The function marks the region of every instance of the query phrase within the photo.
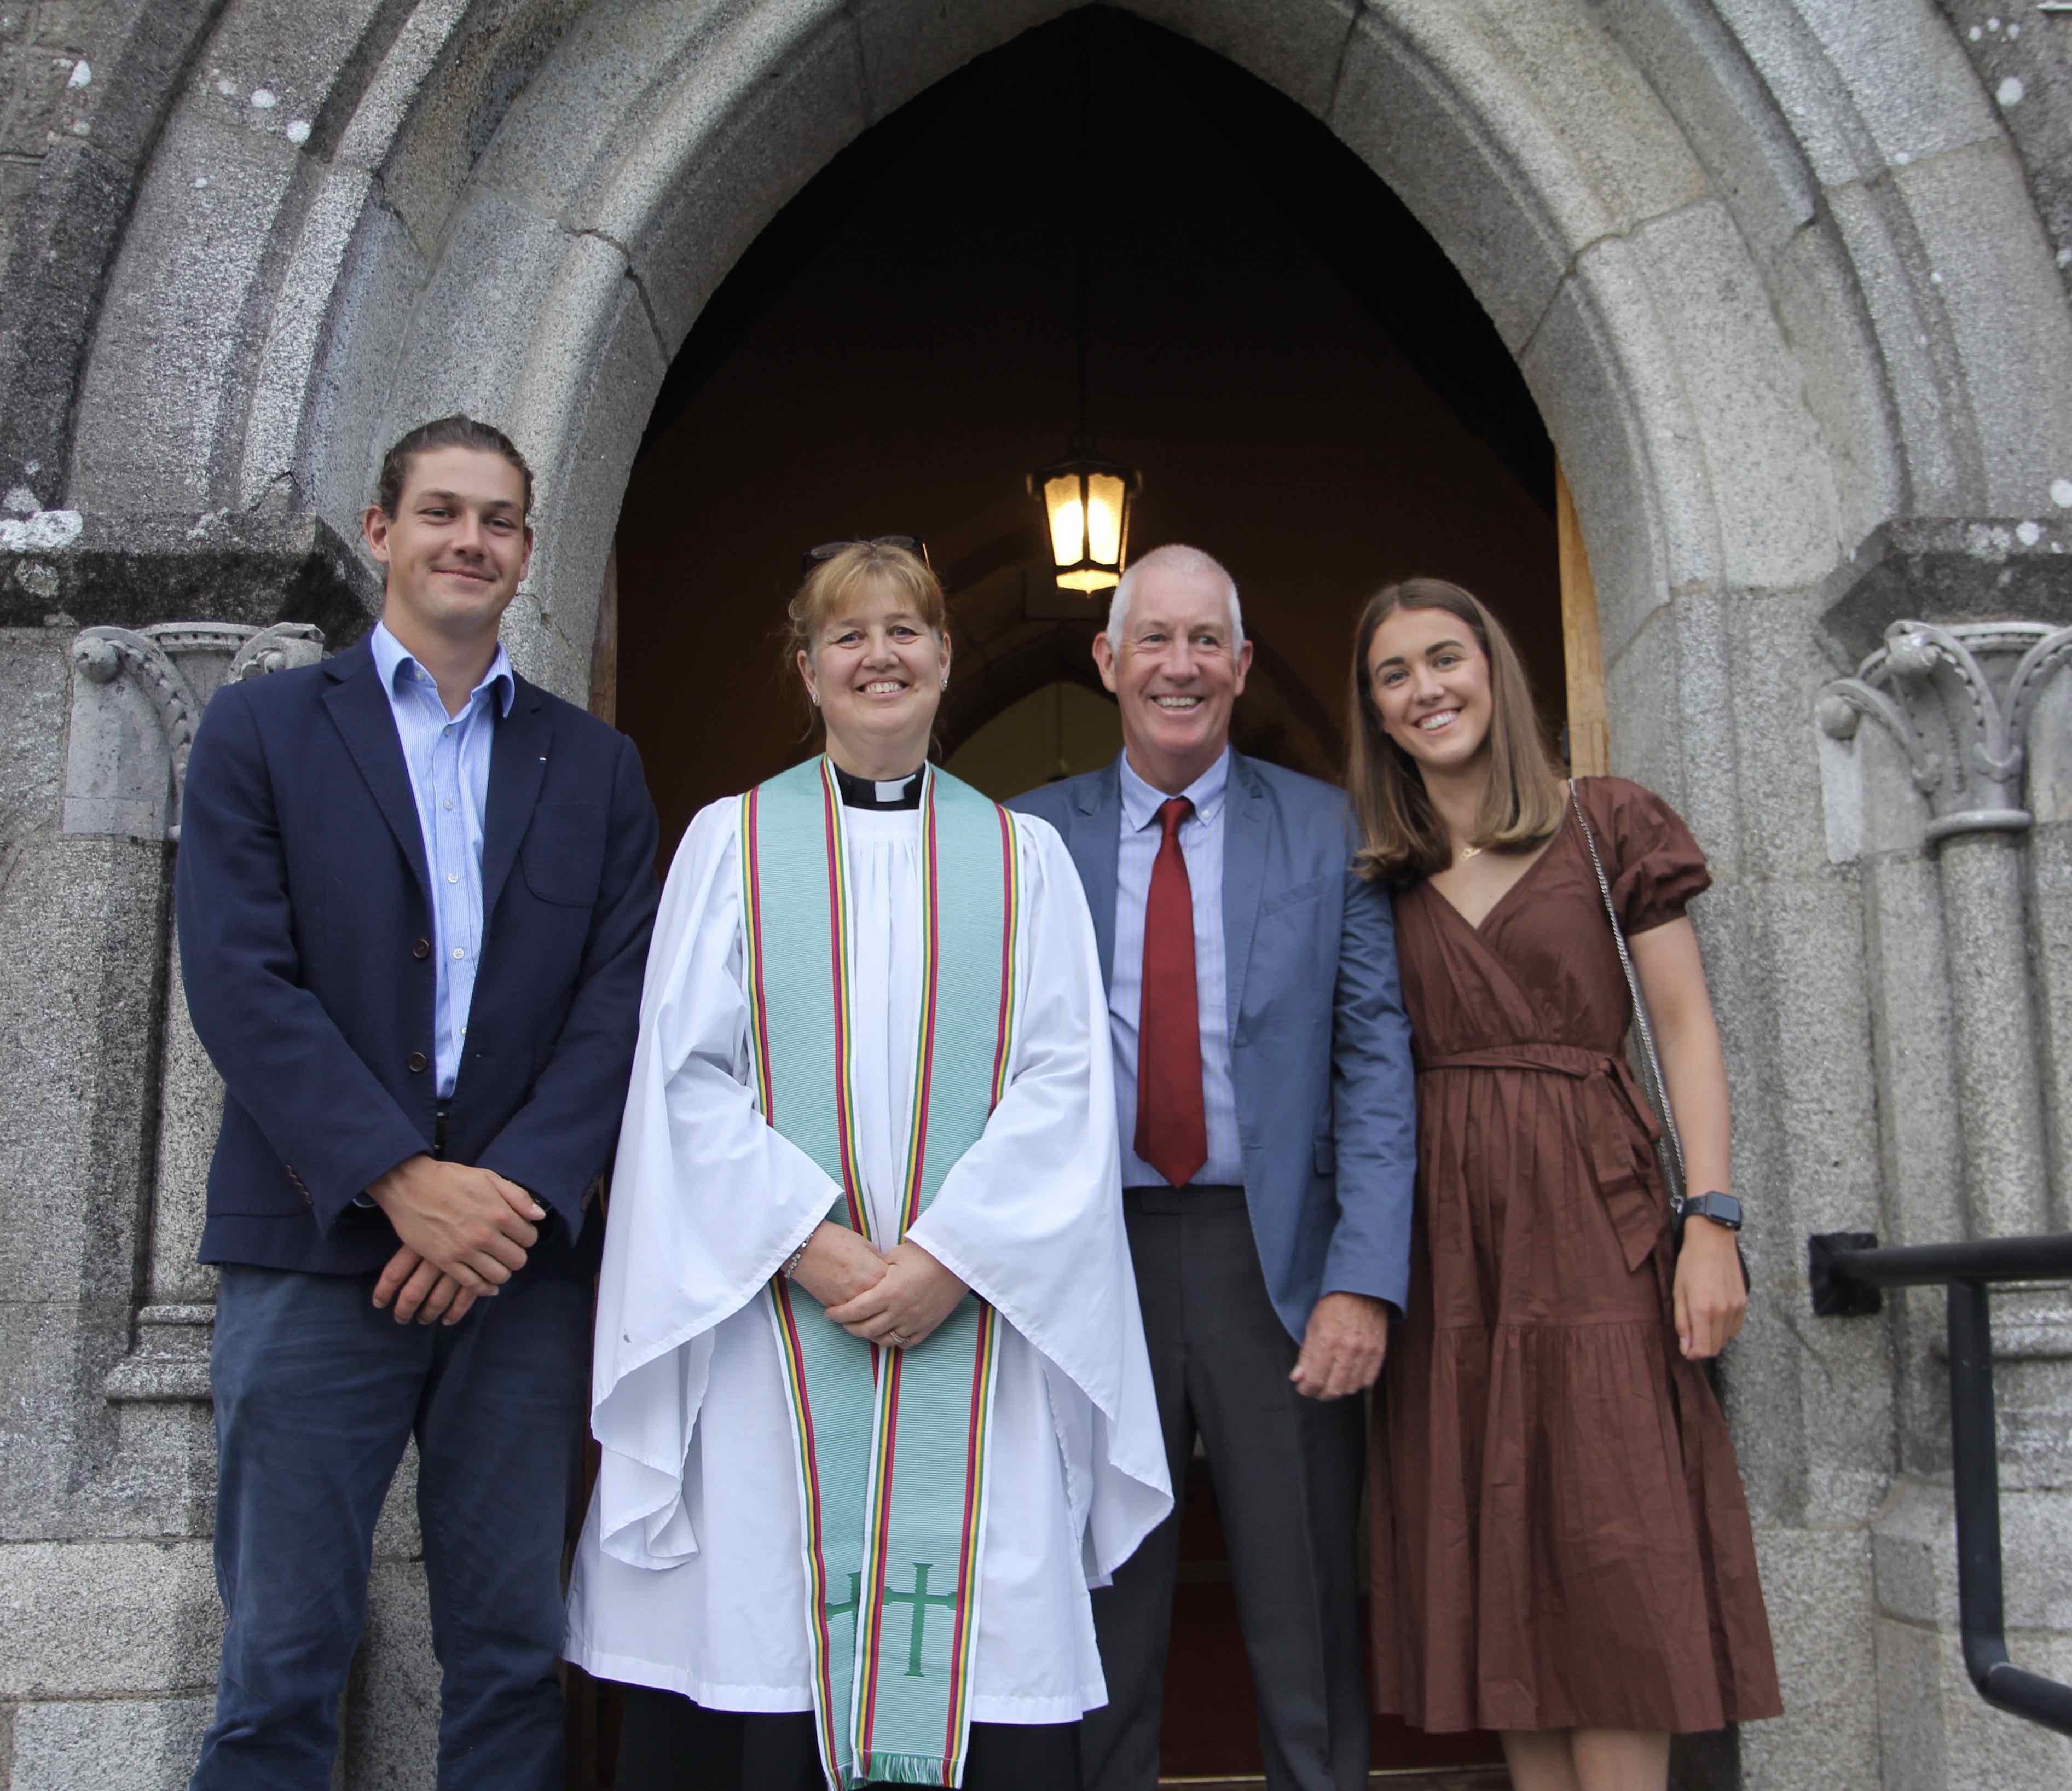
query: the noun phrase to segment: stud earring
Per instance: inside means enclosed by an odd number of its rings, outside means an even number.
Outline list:
[[[949,680],[948,675],[946,672],[942,676],[940,682],[940,688],[946,691]]]
[[[813,706],[817,707],[820,706],[820,698],[816,690],[808,687],[808,694],[809,699]]]

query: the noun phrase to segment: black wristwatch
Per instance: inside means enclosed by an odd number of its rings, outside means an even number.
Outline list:
[[[1716,1191],[1688,1198],[1684,1204],[1683,1216],[1687,1218],[1694,1216],[1708,1219],[1736,1234],[1742,1228],[1743,1217],[1741,1202],[1731,1195]]]

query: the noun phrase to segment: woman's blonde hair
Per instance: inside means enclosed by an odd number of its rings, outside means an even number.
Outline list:
[[[913,610],[946,646],[949,639],[948,608],[943,587],[927,562],[914,552],[886,542],[858,540],[815,565],[787,606],[782,661],[787,674],[796,670],[797,654],[804,652],[810,662],[819,632],[863,588],[874,585],[890,591],[902,606]]]
[[[1544,737],[1523,663],[1507,632],[1483,603],[1468,590],[1444,580],[1420,577],[1390,583],[1366,604],[1355,631],[1349,704],[1349,792],[1363,841],[1355,861],[1363,877],[1401,884],[1445,869],[1453,859],[1445,829],[1432,809],[1419,766],[1383,729],[1367,668],[1374,636],[1383,622],[1400,610],[1442,610],[1460,620],[1473,635],[1488,662],[1491,701],[1487,783],[1469,844],[1486,849],[1522,847],[1551,836],[1564,820],[1566,798],[1561,774]]]

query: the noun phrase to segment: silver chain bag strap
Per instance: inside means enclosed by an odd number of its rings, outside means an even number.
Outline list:
[[[1630,995],[1635,1028],[1641,1042],[1645,1087],[1661,1130],[1657,1151],[1668,1194],[1672,1226],[1679,1243],[1688,1185],[1684,1152],[1645,1002],[1594,836],[1583,809],[1572,778],[1568,786],[1573,811],[1591,860]]]

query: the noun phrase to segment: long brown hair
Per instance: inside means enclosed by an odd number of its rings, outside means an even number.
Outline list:
[[[1355,861],[1363,877],[1402,884],[1445,869],[1453,858],[1447,832],[1432,808],[1420,768],[1383,731],[1367,674],[1367,658],[1379,625],[1400,610],[1442,610],[1453,615],[1470,630],[1489,663],[1491,701],[1488,778],[1469,844],[1487,849],[1522,847],[1549,837],[1564,820],[1565,796],[1560,770],[1543,733],[1523,663],[1506,630],[1482,602],[1466,589],[1441,579],[1416,577],[1388,584],[1368,600],[1355,626],[1350,683],[1348,787],[1363,843]]]

